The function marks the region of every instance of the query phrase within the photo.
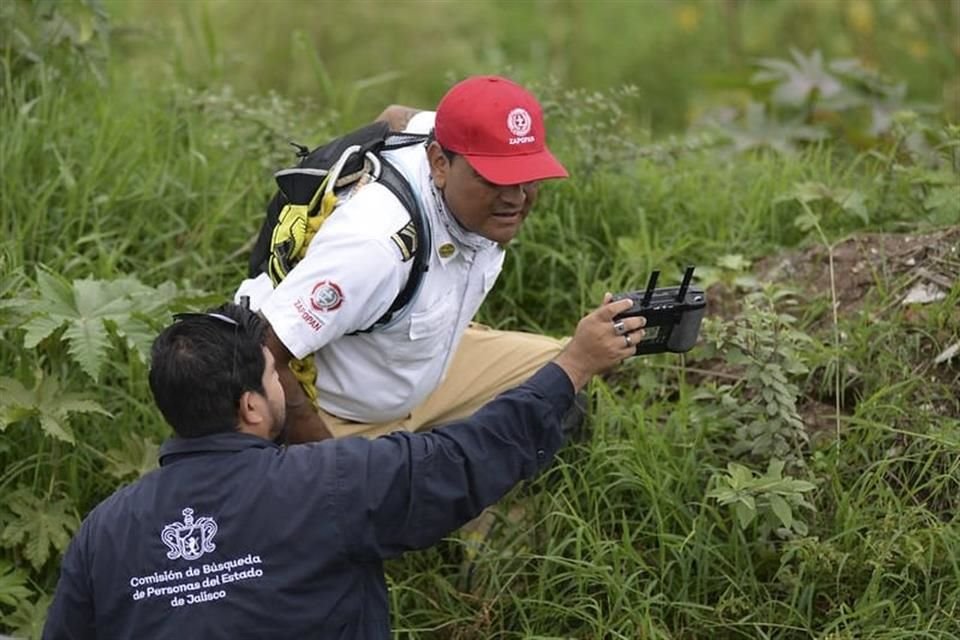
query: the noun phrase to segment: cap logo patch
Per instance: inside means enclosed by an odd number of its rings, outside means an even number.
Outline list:
[[[317,283],[311,292],[310,303],[312,307],[318,311],[333,311],[340,307],[343,301],[343,295],[339,286],[335,283],[323,280]]]
[[[509,130],[514,136],[521,137],[526,136],[530,131],[532,122],[530,114],[524,108],[515,108],[508,114],[507,125]]]
[[[524,108],[515,108],[508,114],[507,123],[508,130],[514,135],[508,141],[510,145],[516,145],[534,142],[536,140],[535,136],[528,135],[532,126],[532,120],[530,114]]]

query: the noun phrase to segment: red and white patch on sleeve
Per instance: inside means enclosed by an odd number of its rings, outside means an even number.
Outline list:
[[[331,281],[323,280],[316,284],[312,290],[310,298],[310,303],[313,308],[320,312],[327,312],[334,311],[342,305],[344,298],[341,288],[335,283]]]

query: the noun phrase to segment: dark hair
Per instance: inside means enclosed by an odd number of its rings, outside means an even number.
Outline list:
[[[449,162],[452,163],[453,161],[459,154],[446,148],[438,142],[438,145]],[[435,129],[431,129],[425,141],[425,146],[428,147],[431,143],[436,141],[435,133]]]
[[[166,420],[180,437],[194,437],[237,430],[238,402],[245,391],[264,393],[262,378],[266,364],[262,349],[266,336],[266,322],[257,314],[242,306],[229,303],[202,313],[175,314],[175,322],[160,333],[152,345],[149,381],[156,404]]]

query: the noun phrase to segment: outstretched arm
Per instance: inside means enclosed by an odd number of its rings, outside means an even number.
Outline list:
[[[392,557],[408,549],[428,547],[481,512],[487,506],[497,501],[519,481],[533,476],[549,462],[562,443],[561,421],[576,392],[594,376],[615,366],[635,352],[635,347],[614,330],[612,318],[630,306],[630,300],[608,301],[581,320],[574,335],[562,353],[524,384],[502,394],[467,419],[421,434],[397,433],[371,441],[338,441],[335,466],[348,480],[340,486],[342,503],[353,507],[342,512],[349,545],[358,557]],[[642,338],[643,317],[625,318],[624,325],[634,345]]]

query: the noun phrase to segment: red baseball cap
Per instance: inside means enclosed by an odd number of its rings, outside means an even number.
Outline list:
[[[500,185],[520,184],[544,179],[568,177],[568,173],[546,146],[546,136],[541,107],[535,98],[521,86],[505,78],[494,76],[475,76],[462,81],[452,87],[441,100],[437,108],[435,122],[435,138],[441,146],[464,157],[477,173],[490,182]]]

